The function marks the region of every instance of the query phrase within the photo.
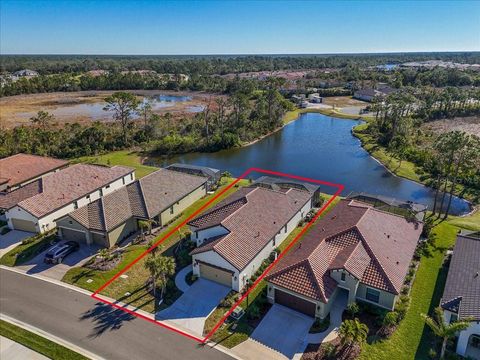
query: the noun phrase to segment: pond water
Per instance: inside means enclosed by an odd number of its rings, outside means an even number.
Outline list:
[[[433,206],[434,190],[412,181],[392,175],[387,169],[373,158],[362,148],[358,139],[351,134],[351,130],[358,121],[335,118],[316,113],[307,113],[277,132],[249,146],[212,153],[192,153],[165,159],[152,159],[156,164],[162,166],[175,162],[189,163],[227,170],[237,177],[250,167],[262,168],[345,185],[344,196],[353,191],[384,195],[401,200],[408,200],[428,205],[431,210]],[[470,203],[455,197],[452,201],[452,214],[462,214],[470,211]],[[332,193],[332,189],[324,187],[323,191]]]
[[[111,119],[112,113],[102,110],[107,103],[101,102],[96,103],[92,103],[76,104],[61,106],[55,109],[48,110],[48,112],[59,118],[66,118],[78,116],[84,116],[91,119],[93,121]],[[145,97],[144,100],[149,100],[152,106],[152,111],[159,110],[171,107],[174,107],[176,103],[192,101],[192,97],[188,96],[166,95],[157,95],[153,96]],[[195,113],[203,111],[205,107],[199,104],[193,104],[185,107],[183,110],[187,112]],[[18,113],[17,116],[29,118],[35,115],[35,112],[27,112],[23,113]]]

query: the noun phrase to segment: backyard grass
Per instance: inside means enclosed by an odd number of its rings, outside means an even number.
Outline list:
[[[66,359],[73,360],[85,360],[89,359],[67,348],[31,332],[5,321],[0,320],[0,335],[18,343],[34,351],[54,360],[62,360]]]
[[[454,244],[459,227],[455,226],[460,218],[453,218],[448,221],[440,223],[433,229],[435,236],[435,245],[431,249],[430,255],[422,257],[420,263],[412,289],[410,307],[405,318],[391,337],[386,340],[364,345],[360,359],[376,360],[393,359],[397,360],[428,359],[428,350],[434,346],[436,340],[432,333],[428,330],[420,314],[431,312],[439,303],[446,279],[447,271],[442,266],[446,250]],[[474,230],[480,230],[480,221],[470,228]],[[471,225],[476,220],[472,219]]]
[[[143,165],[141,161],[141,156],[137,152],[129,150],[123,150],[108,153],[103,155],[82,157],[74,159],[73,162],[76,163],[82,162],[83,163],[90,163],[106,165],[112,166],[115,165],[121,165],[130,167],[135,168],[135,174],[136,178],[140,178],[159,169],[152,166]]]
[[[144,258],[129,269],[124,275],[129,276],[125,278],[120,277],[113,282],[100,293],[122,302],[149,312],[154,312],[153,296],[148,292],[145,285],[149,275],[148,271],[144,267]],[[73,268],[66,273],[62,281],[72,284],[93,292],[114,276],[148,249],[148,245],[132,245],[127,248],[122,260],[120,264],[115,268],[109,271],[104,271],[94,270],[82,267]],[[157,241],[168,232],[177,226],[204,205],[213,197],[234,181],[236,179],[230,178],[223,180],[224,184],[217,190],[216,194],[209,195],[201,199],[185,210],[180,217],[173,222],[165,229],[158,234],[155,241]],[[178,242],[188,230],[188,226],[183,226],[178,233],[176,232],[166,239],[159,247],[162,254],[169,256],[173,256],[173,250]],[[237,187],[232,187],[213,202],[209,207],[214,205],[236,191]],[[243,187],[248,184],[248,180],[243,179],[238,184]],[[86,282],[91,279],[90,283]]]
[[[228,348],[232,348],[235,346],[248,339],[248,338],[255,329],[247,323],[247,313],[237,322],[237,326],[234,331],[232,327],[235,323],[227,324],[225,323],[212,335],[211,340],[220,344]],[[204,333],[206,334],[210,332],[218,322],[219,322],[229,309],[220,307],[217,307],[206,320]],[[249,306],[257,306],[260,299],[261,294],[266,291],[266,281],[262,280],[250,293],[248,297],[248,302]],[[282,253],[307,224],[303,225],[305,226],[295,228],[278,248]],[[338,196],[319,218],[323,217],[327,213],[337,204],[340,199]],[[238,305],[248,312],[247,299],[245,299]],[[311,230],[311,226],[304,234],[302,238]],[[327,199],[331,197],[325,194],[324,198]]]
[[[34,257],[38,254],[45,249],[50,246],[55,237],[55,234],[41,234],[24,239],[19,245],[11,250],[3,256],[0,260],[0,264],[12,267],[20,265],[26,262]]]

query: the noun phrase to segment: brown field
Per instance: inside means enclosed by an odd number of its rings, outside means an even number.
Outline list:
[[[323,100],[323,104],[334,106],[337,108],[350,107],[356,106],[364,108],[365,107],[370,103],[351,98],[350,96],[336,96],[334,97],[324,97]]]
[[[471,116],[473,117],[458,118],[438,120],[424,124],[422,127],[427,131],[431,131],[438,134],[451,131],[457,130],[480,136],[480,117]]]
[[[41,110],[54,114],[56,120],[59,124],[76,122],[83,123],[99,120],[102,121],[111,121],[112,117],[112,113],[102,110],[105,98],[113,93],[113,91],[81,91],[79,92],[63,92],[22,95],[0,98],[0,125],[6,128],[11,128],[19,125],[30,124],[30,118]],[[154,90],[135,90],[131,91],[140,97],[160,95],[190,96],[191,100],[181,102],[171,103],[171,106],[160,108],[155,108],[153,113],[162,114],[169,112],[177,116],[186,114],[193,115],[192,108],[199,107],[205,107],[209,102],[219,96],[206,93],[195,92],[181,92]]]

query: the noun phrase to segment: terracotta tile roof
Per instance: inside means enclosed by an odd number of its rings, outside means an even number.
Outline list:
[[[480,239],[474,237],[458,235],[456,243],[454,247],[441,304],[442,307],[451,311],[456,311],[461,319],[472,318],[477,321],[480,321]]]
[[[311,194],[305,191],[294,189],[284,192],[276,191],[260,187],[248,187],[240,189],[211,210],[188,223],[193,226],[197,225],[201,227],[219,225],[224,227],[230,232],[213,243],[209,242],[193,251],[197,253],[213,250],[223,257],[239,270],[245,268],[266,245],[311,198]]]
[[[393,293],[398,294],[401,289],[420,235],[422,230],[421,223],[408,222],[405,218],[378,210],[364,204],[349,200],[342,200],[334,209],[316,223],[309,232],[273,269],[272,273],[266,277],[269,282],[326,303],[338,284],[330,275],[330,271],[334,269],[345,269],[363,283]],[[299,276],[297,270],[298,266],[308,270],[306,276]],[[319,292],[313,292],[312,282],[318,287]]]
[[[68,162],[64,160],[20,153],[6,158],[0,159],[0,183],[4,183],[7,182],[7,186],[10,187],[20,184],[62,167],[67,166]]]
[[[0,192],[0,209],[4,209],[7,210],[13,207],[22,201],[38,194],[42,192],[42,179],[38,179],[26,185],[9,192]]]
[[[43,177],[43,188],[41,193],[19,202],[18,205],[30,213],[38,218],[42,217],[100,188],[105,186],[118,179],[134,171],[134,169],[121,166],[108,167],[84,164],[76,164],[55,173]]]
[[[142,218],[153,218],[166,209],[173,203],[178,201],[201,186],[208,179],[177,172],[161,169],[154,173],[153,181],[148,181],[148,185],[144,186],[143,178],[117,190],[87,205],[76,210],[68,215],[88,229],[102,231],[109,231],[133,217]],[[154,205],[154,212],[148,213],[146,206],[147,202]]]

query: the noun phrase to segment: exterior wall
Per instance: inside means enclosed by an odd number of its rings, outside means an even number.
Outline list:
[[[358,286],[359,288],[359,283],[358,279],[351,275],[348,271],[342,270],[333,270],[329,273],[331,277],[336,280],[339,287],[349,290],[348,304],[355,302]],[[345,281],[341,281],[341,275],[344,271],[345,275]]]
[[[131,233],[137,230],[137,224],[134,218],[130,218],[130,219],[123,223],[119,226],[108,233],[108,242],[107,246],[110,247],[114,246],[117,242],[123,239]]]
[[[298,297],[299,298],[315,303],[316,305],[315,317],[317,317],[322,319],[329,313],[323,314],[322,310],[324,305],[322,302],[314,300],[291,291],[282,287],[277,286],[270,283],[268,283],[267,294],[267,298],[269,302],[273,304],[275,301],[275,289],[277,289]]]
[[[206,183],[205,183],[181,199],[173,205],[173,214],[170,213],[170,207],[164,210],[160,215],[161,225],[164,225],[177,216],[184,210],[190,206],[195,202],[205,196],[207,191],[206,187]]]
[[[7,219],[13,218],[13,217],[35,222],[37,225],[37,231],[41,233],[56,227],[56,220],[68,214],[76,209],[73,202],[72,202],[59,209],[41,218],[37,218],[27,212],[21,208],[17,206],[6,212]],[[97,199],[122,187],[134,181],[135,177],[132,172],[133,177],[129,174],[111,183],[100,190],[100,188],[88,194],[77,200],[76,200],[78,207],[82,207]],[[11,222],[9,220],[9,227],[12,228]]]
[[[216,265],[216,266],[230,270],[234,272],[232,279],[232,289],[238,289],[238,285],[239,273],[235,267],[214,251],[208,251],[203,253],[197,254],[192,255],[193,271],[193,275],[200,276],[199,265],[195,263],[197,259],[208,264]]]
[[[26,211],[22,208],[21,208],[17,205],[7,211],[5,214],[8,223],[8,227],[13,230],[13,224],[11,220],[13,218],[15,218],[23,220],[32,222],[36,224],[36,231],[40,231],[39,225],[38,223],[38,219],[31,214]]]
[[[204,243],[207,239],[217,236],[228,234],[228,230],[222,226],[217,226],[198,231],[198,233],[195,227],[190,226],[190,230],[192,231],[192,237],[191,239],[196,242],[196,245],[199,246]]]
[[[379,303],[375,303],[370,301],[365,298],[367,286],[361,283],[360,283],[357,291],[356,298],[369,303],[382,307],[389,310],[393,310],[397,297],[396,295],[388,292],[384,291],[371,287],[373,289],[380,291]]]
[[[460,332],[458,339],[456,351],[459,355],[463,356],[467,355],[465,353],[467,349],[468,343],[470,336],[475,334],[480,336],[480,321],[476,321],[478,322],[472,322],[469,328],[465,329],[465,330]]]

